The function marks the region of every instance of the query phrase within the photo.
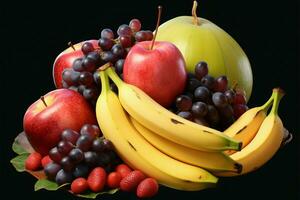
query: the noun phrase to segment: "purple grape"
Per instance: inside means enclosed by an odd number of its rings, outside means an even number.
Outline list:
[[[58,185],[61,185],[67,183],[71,183],[73,179],[72,173],[70,172],[66,172],[65,170],[61,169],[57,174],[55,180]]]
[[[80,72],[84,71],[84,68],[82,64],[82,58],[77,58],[79,59],[76,59],[73,63],[72,67],[74,71]]]
[[[46,175],[48,179],[53,180],[54,180],[59,170],[61,170],[61,166],[59,164],[55,163],[52,162],[45,166],[44,171],[44,172]]]
[[[120,25],[117,31],[117,34],[120,36],[130,36],[132,35],[132,31],[130,27],[128,25],[124,24],[122,25]]]
[[[59,148],[56,147],[52,148],[49,152],[49,156],[51,159],[52,160],[57,163],[61,163],[60,162],[62,158],[62,156],[58,150],[58,149]]]
[[[225,92],[227,90],[228,84],[228,80],[226,76],[222,76],[218,77],[216,80],[215,78],[214,91],[219,92]]]
[[[207,104],[206,104],[202,102],[195,102],[192,107],[192,112],[195,117],[203,117],[207,114],[208,110],[207,108]]]
[[[215,92],[212,96],[212,100],[215,106],[219,108],[221,108],[227,106],[228,104],[226,96],[223,93],[219,92]]]
[[[57,148],[60,154],[65,156],[66,155],[73,149],[73,144],[67,141],[63,141],[65,140],[61,141],[60,141],[57,146]]]
[[[81,72],[79,78],[79,83],[86,86],[91,86],[95,83],[94,82],[93,74],[92,74],[89,72],[83,71],[85,72]]]
[[[82,45],[81,50],[86,56],[89,52],[95,51],[94,50],[93,44],[89,42],[86,42]]]
[[[84,152],[88,151],[91,147],[93,142],[93,138],[89,135],[85,134],[86,135],[81,135],[78,139],[76,143],[76,146]]]
[[[76,149],[71,150],[69,154],[69,156],[70,160],[74,163],[79,163],[84,159],[84,155],[81,149],[77,148],[74,148]]]
[[[100,130],[98,126],[89,124],[84,124],[86,125],[83,125],[80,131],[81,136],[82,135],[86,134],[91,136],[92,138],[93,139],[94,139],[100,135]]]
[[[75,131],[74,131],[71,129],[66,129],[62,132],[61,137],[61,138],[63,141],[67,141],[73,144],[74,145],[75,145],[78,138],[79,138],[80,134]]]
[[[105,148],[104,146],[103,139],[104,138],[98,138],[94,140],[93,143],[92,147],[93,151],[98,152],[103,152]]]
[[[112,39],[110,40],[114,39],[114,34],[112,30],[108,28],[106,28],[102,30],[101,33],[101,38]]]
[[[210,92],[206,87],[202,86],[201,86],[197,88],[196,89],[194,92],[194,98],[198,101],[207,102],[210,97]]]
[[[84,159],[86,164],[90,167],[94,167],[97,163],[97,154],[95,152],[89,151],[87,152],[85,152],[84,155]]]
[[[137,19],[132,19],[129,24],[129,26],[133,32],[137,32],[140,31],[141,27],[141,22]]]
[[[197,63],[195,67],[195,75],[198,79],[199,80],[200,80],[205,76],[208,74],[208,66],[206,62],[200,61],[202,62]]]
[[[88,57],[85,57],[82,62],[82,65],[84,69],[84,71],[90,72],[94,72],[96,68],[96,65],[95,60],[92,59]]]
[[[124,61],[124,59],[120,59],[116,61],[118,62],[115,63],[115,67],[116,71],[119,75],[123,73],[123,68],[125,59]]]
[[[208,75],[207,75],[205,76],[201,79],[201,81],[202,85],[206,87],[210,90],[213,90],[215,82],[215,80],[212,76]]]
[[[114,45],[114,41],[110,39],[104,38],[100,38],[98,42],[99,48],[100,46],[102,50],[105,51],[109,51],[112,47]]]
[[[187,111],[191,109],[192,108],[192,104],[193,104],[192,100],[189,96],[183,95],[181,95],[177,97],[176,100],[176,106],[179,111]]]
[[[69,156],[67,156],[63,158],[62,159],[60,163],[62,167],[65,171],[72,171],[74,167],[74,163],[72,161]]]
[[[85,164],[80,164],[78,165],[74,168],[73,175],[75,178],[84,177],[84,178],[88,176],[89,171],[89,167]]]

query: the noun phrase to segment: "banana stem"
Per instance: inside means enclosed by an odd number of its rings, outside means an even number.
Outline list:
[[[117,86],[118,87],[120,87],[123,81],[119,78],[115,71],[110,67],[111,68],[106,69],[106,71],[108,75],[113,81]]]
[[[100,76],[101,80],[101,87],[102,85],[101,93],[104,93],[110,90],[109,83],[109,79],[105,71],[99,71]]]
[[[274,101],[271,112],[270,113],[270,114],[277,115],[278,113],[278,109],[280,101],[285,94],[283,90],[279,88],[275,88],[273,89],[274,97]]]
[[[261,107],[261,109],[265,111],[266,113],[272,104],[274,99],[275,92],[273,91],[271,96],[266,103],[264,103]]]
[[[197,10],[197,6],[198,4],[196,0],[194,0],[192,9],[193,23],[195,25],[200,25],[199,19],[198,19],[196,11]]]

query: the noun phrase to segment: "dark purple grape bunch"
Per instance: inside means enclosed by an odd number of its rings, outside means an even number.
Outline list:
[[[141,22],[137,19],[132,19],[129,23],[129,25],[123,24],[118,27],[117,34],[116,38],[114,33],[110,28],[106,28],[101,31],[101,37],[98,42],[99,46],[103,51],[101,54],[102,58],[105,62],[110,62],[114,64],[116,71],[121,78],[122,78],[123,69],[124,61],[128,53],[133,45],[138,42],[147,41],[153,39],[153,35],[152,31],[148,30],[141,30]]]
[[[55,180],[59,185],[72,182],[75,178],[82,177],[86,178],[90,171],[96,167],[100,166],[104,168],[109,172],[118,164],[120,163],[120,160],[115,152],[114,153],[113,145],[110,141],[101,136],[101,132],[98,126],[94,125],[86,124],[81,128],[80,133],[70,129],[65,129],[61,134],[61,140],[56,147],[52,148],[49,152],[49,156],[53,162],[47,165],[44,169],[46,176],[51,180]]]
[[[228,85],[228,80],[226,76],[220,76],[216,78],[213,77],[208,74],[208,64],[202,61],[196,64],[194,74],[190,73],[188,74],[187,83],[184,94],[177,97],[175,101],[175,113],[184,118],[199,124],[222,130],[224,130],[228,127],[245,112],[248,108],[246,104],[246,95],[244,91],[236,88],[230,89]]]
[[[141,30],[141,22],[137,19],[132,19],[129,23],[129,25],[124,24],[120,26],[117,31],[117,38],[111,29],[106,28],[101,31],[101,36],[98,42],[99,48],[95,48],[91,42],[86,42],[82,45],[81,50],[84,54],[83,57],[76,59],[73,63],[72,68],[65,69],[62,75],[63,83],[63,88],[68,88],[78,92],[94,107],[101,90],[101,81],[97,69],[106,63],[109,62],[113,64],[118,75],[123,79],[122,75],[124,62],[127,55],[133,45],[138,42],[153,40],[153,33],[149,30]],[[113,91],[117,92],[117,88],[112,82],[110,85]]]

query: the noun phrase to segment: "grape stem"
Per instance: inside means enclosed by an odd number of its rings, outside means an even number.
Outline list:
[[[44,96],[41,96],[40,98],[43,103],[45,106],[45,107],[49,107],[48,106],[46,103]]]
[[[198,19],[196,11],[197,9],[198,4],[196,0],[194,0],[192,9],[193,23],[195,25],[200,25],[199,19]]]
[[[74,46],[71,41],[69,42],[68,43],[69,48],[70,46],[75,52],[76,50]]]
[[[158,6],[158,13],[157,22],[155,30],[155,32],[152,42],[150,50],[153,50],[154,45],[158,30],[158,28],[160,24],[161,14],[162,10],[162,6]]]

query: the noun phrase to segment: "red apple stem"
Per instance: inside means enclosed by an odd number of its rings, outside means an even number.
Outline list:
[[[40,98],[45,106],[46,108],[47,106],[44,96],[41,96]]]
[[[75,51],[76,50],[74,46],[71,41],[69,42],[68,43],[69,48],[70,47]]]
[[[198,4],[196,0],[194,0],[192,9],[193,23],[195,25],[200,25],[199,19],[198,19],[196,11],[197,9]]]
[[[155,32],[152,42],[150,50],[152,50],[154,46],[155,41],[157,34],[159,25],[160,25],[161,14],[162,10],[162,6],[158,6],[158,13],[157,22],[155,30]]]

